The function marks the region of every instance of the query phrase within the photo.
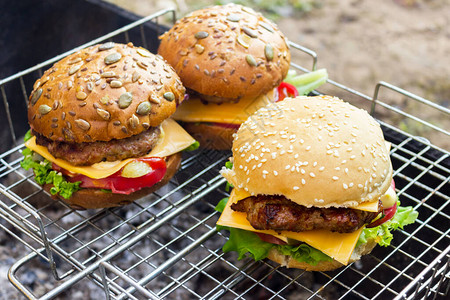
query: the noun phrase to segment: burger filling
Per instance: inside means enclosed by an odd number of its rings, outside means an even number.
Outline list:
[[[36,137],[36,143],[47,148],[50,153],[56,158],[60,158],[65,160],[76,166],[85,166],[104,161],[114,161],[143,156],[151,151],[155,147],[158,142],[161,132],[160,127],[153,127],[141,133],[124,139],[114,139],[110,141],[100,141],[88,143],[80,143],[60,142],[51,140],[40,134],[33,132]]]
[[[327,208],[307,207],[294,203],[283,196],[273,195],[258,195],[245,198],[230,206],[235,211],[247,213],[247,219],[254,228],[260,230],[273,230],[277,232],[286,231],[300,232],[318,229],[323,229],[335,232],[344,233],[348,233],[356,231],[364,225],[370,223],[382,210],[381,202],[379,202],[379,212],[371,212],[346,208]]]

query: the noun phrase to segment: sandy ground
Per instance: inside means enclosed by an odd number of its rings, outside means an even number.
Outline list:
[[[290,40],[315,51],[318,56],[318,68],[326,68],[331,79],[370,96],[374,93],[375,85],[380,81],[385,81],[400,87],[448,108],[450,107],[450,0],[385,0],[381,1],[357,0],[327,0],[314,2],[318,5],[307,13],[296,13],[288,9],[280,9],[282,16],[275,21]],[[140,15],[147,15],[162,8],[170,6],[176,7],[180,16],[203,5],[208,5],[215,2],[210,0],[197,1],[125,0],[107,0]],[[409,113],[431,122],[439,127],[450,130],[449,114],[440,113],[402,97],[387,92],[379,94],[384,101]],[[449,138],[412,121],[387,114],[387,121],[413,134],[427,137],[434,143],[446,149],[450,148]],[[312,65],[310,58],[295,50],[294,60],[304,62],[304,66],[308,67]],[[336,96],[346,97],[348,94],[333,90]]]

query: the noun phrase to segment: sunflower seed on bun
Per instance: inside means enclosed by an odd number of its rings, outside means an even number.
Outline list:
[[[268,251],[257,259],[267,257],[285,266],[310,270],[331,270],[359,259],[363,255],[369,253],[382,237],[368,238],[365,242],[357,244],[359,238],[366,226],[389,209],[393,213],[393,206],[396,201],[385,201],[385,198],[396,198],[392,183],[393,171],[387,146],[380,126],[367,112],[335,97],[325,96],[308,97],[302,96],[273,103],[260,109],[242,123],[233,140],[232,168],[223,168],[221,173],[234,188],[217,224],[257,233],[263,241],[273,245],[261,247]],[[244,245],[238,249],[250,249],[253,245]],[[235,245],[236,239],[231,244]]]
[[[280,84],[287,74],[290,62],[290,53],[286,38],[275,24],[250,8],[234,4],[215,6],[195,11],[180,20],[167,32],[160,37],[161,41],[158,52],[168,63],[172,65],[188,90],[191,98],[182,105],[173,117],[181,121],[191,123],[204,123],[209,126],[190,126],[188,130],[192,133],[204,136],[203,141],[208,142],[208,148],[230,149],[231,144],[230,133],[237,130],[224,125],[230,124],[239,125],[243,118],[230,121],[226,114],[238,119],[238,114],[233,111],[233,107],[236,102],[246,102],[243,106],[247,107],[258,98],[265,103],[270,102],[273,98],[273,90]],[[223,141],[213,142],[219,138],[213,134],[218,129],[224,130]],[[223,113],[220,117],[203,111],[216,110]],[[246,111],[250,114],[254,111]]]
[[[57,62],[36,81],[28,102],[28,119],[34,137],[25,145],[39,155],[40,159],[54,168],[64,176],[64,180],[76,186],[67,193],[62,186],[55,187],[53,183],[45,182],[47,188],[53,186],[52,194],[65,200],[74,207],[85,208],[93,208],[117,206],[142,196],[144,191],[149,192],[161,184],[157,184],[161,179],[167,182],[179,166],[181,148],[170,151],[160,151],[163,144],[169,137],[182,141],[179,145],[188,147],[195,141],[173,121],[169,119],[177,107],[184,99],[185,89],[174,69],[160,57],[141,47],[135,47],[132,43],[124,44],[109,42],[89,47],[72,54]],[[152,170],[151,162],[128,164],[134,159],[140,159],[153,154],[160,158],[158,180],[147,186],[141,182],[139,187],[119,180],[121,169],[127,168],[126,176],[138,179],[149,178],[151,173],[144,174],[145,164],[149,164],[148,171]],[[30,155],[28,159],[30,164],[37,155]],[[75,184],[75,179],[80,180],[81,184]],[[49,174],[40,174],[40,178]]]

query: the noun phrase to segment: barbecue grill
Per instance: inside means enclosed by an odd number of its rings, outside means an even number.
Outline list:
[[[238,298],[247,299],[418,299],[426,298],[441,299],[447,298],[450,285],[450,182],[450,153],[421,137],[408,133],[389,123],[392,116],[413,121],[446,139],[450,136],[449,130],[401,110],[385,101],[383,95],[399,95],[448,118],[450,111],[427,100],[385,82],[376,85],[373,96],[368,96],[331,80],[326,83],[327,94],[333,91],[369,109],[382,125],[386,139],[392,143],[391,154],[397,191],[403,206],[412,205],[420,214],[416,223],[396,232],[391,247],[377,247],[360,261],[331,272],[311,272],[283,268],[270,261],[256,262],[248,258],[238,261],[235,253],[222,253],[221,248],[228,238],[225,233],[216,231],[215,224],[220,214],[213,209],[220,199],[227,196],[225,180],[218,173],[231,154],[227,151],[198,150],[185,154],[180,171],[167,185],[151,195],[124,207],[99,210],[76,211],[60,201],[52,200],[33,179],[33,174],[20,169],[23,129],[26,125],[16,123],[26,119],[26,110],[13,111],[10,103],[22,101],[25,108],[34,81],[57,60],[84,47],[108,41],[129,42],[154,50],[156,44],[148,44],[166,29],[157,20],[171,16],[175,21],[175,13],[171,10],[163,10],[107,34],[88,43],[0,81],[0,94],[3,101],[8,141],[13,145],[0,156],[0,227],[29,250],[11,264],[8,275],[12,284],[29,299],[51,299],[63,294],[68,295],[86,281],[100,287],[107,299],[159,299],[163,298],[196,299]],[[291,50],[311,61],[307,66],[292,61],[292,67],[301,73],[314,70],[318,59],[314,51],[291,42]],[[30,284],[26,278],[26,271],[40,269],[52,274],[51,279],[37,289],[38,283]]]

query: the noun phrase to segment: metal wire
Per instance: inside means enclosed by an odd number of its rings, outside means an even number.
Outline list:
[[[219,214],[213,209],[219,199],[228,195],[224,188],[225,180],[217,173],[228,157],[228,152],[204,150],[185,155],[180,171],[170,183],[152,195],[123,208],[106,209],[97,211],[74,211],[61,201],[42,201],[49,198],[34,181],[31,174],[20,170],[22,144],[0,155],[0,215],[6,223],[0,226],[31,251],[11,266],[8,275],[11,282],[29,299],[52,299],[84,279],[88,279],[104,289],[106,299],[174,298],[211,299],[226,298],[251,299],[255,296],[270,299],[287,299],[293,296],[308,299],[346,298],[371,299],[395,298],[399,299],[437,298],[448,295],[450,276],[450,231],[448,227],[450,219],[450,153],[432,144],[427,140],[399,130],[396,126],[379,119],[387,139],[392,142],[391,155],[394,166],[398,194],[405,205],[412,205],[420,214],[416,223],[396,232],[392,245],[385,249],[379,247],[370,255],[355,263],[333,272],[308,272],[283,268],[269,261],[256,262],[249,259],[238,261],[234,253],[223,253],[221,247],[227,240],[226,234],[216,231],[215,224]],[[31,68],[0,81],[1,93],[13,141],[18,141],[6,94],[11,82],[19,82],[21,96],[27,101],[29,87],[23,76],[39,76],[44,68],[67,55],[87,46],[121,37],[128,41],[130,30],[138,30],[143,47],[148,45],[149,29],[146,25],[167,14],[174,16],[174,10],[165,10],[124,27]],[[371,104],[371,113],[376,116],[378,107],[405,118],[416,121],[436,132],[448,137],[449,129],[440,128],[413,115],[405,113],[379,99],[380,88],[386,88],[448,116],[449,110],[385,82],[380,82],[375,88],[374,96],[370,97],[329,79],[327,85]],[[23,282],[21,275],[27,269],[36,267],[35,261],[44,261],[55,279],[50,290],[38,295]],[[308,56],[312,59],[312,70],[293,62],[292,67],[304,72],[314,71],[318,59],[315,51],[290,42],[292,50]],[[161,34],[162,28],[157,26],[155,34]]]

